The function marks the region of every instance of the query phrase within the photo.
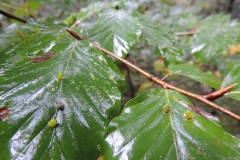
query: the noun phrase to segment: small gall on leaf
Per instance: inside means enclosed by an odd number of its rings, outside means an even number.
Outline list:
[[[21,39],[25,36],[24,35],[21,31],[16,31],[16,33]]]
[[[56,127],[57,123],[56,119],[52,119],[48,122],[48,126],[54,128]]]
[[[35,32],[38,33],[39,31],[39,27],[36,26],[35,28]]]
[[[170,109],[170,106],[169,105],[165,105],[163,109],[163,110],[165,113],[169,113]]]
[[[63,103],[59,103],[57,106],[57,109],[61,111],[65,110],[64,109],[64,104]]]
[[[184,116],[183,117],[188,120],[191,120],[193,117],[193,115],[191,111],[189,110],[187,110],[184,114]]]
[[[60,81],[64,80],[63,79],[63,73],[59,73],[57,76],[57,80]]]

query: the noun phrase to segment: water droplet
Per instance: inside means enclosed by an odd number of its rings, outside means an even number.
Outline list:
[[[131,110],[128,108],[126,108],[125,111],[125,113],[131,113]]]

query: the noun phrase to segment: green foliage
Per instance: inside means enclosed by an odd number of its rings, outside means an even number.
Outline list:
[[[238,65],[234,67],[225,78],[222,83],[221,88],[223,88],[229,86],[229,85],[237,83],[237,87],[236,85],[231,91],[226,94],[226,96],[233,98],[239,101],[240,101],[240,95],[239,97],[240,91],[240,65]]]
[[[165,61],[175,62],[182,61],[183,59],[183,51],[179,48],[175,46],[176,40],[171,35],[167,29],[167,28],[152,22],[144,17],[140,15],[138,15],[139,22],[142,26],[142,37],[147,40],[149,44],[154,45],[152,46],[157,47],[160,55],[162,57],[166,60]]]
[[[141,57],[141,51],[147,48],[155,52],[148,55],[150,60],[158,58],[167,66],[160,66],[166,73],[184,76],[215,89],[224,88],[235,83],[239,84],[225,95],[239,101],[240,85],[240,66],[232,67],[231,59],[240,60],[237,51],[230,55],[229,46],[240,43],[240,31],[239,22],[233,21],[227,16],[221,14],[208,17],[202,20],[199,15],[191,14],[173,14],[170,8],[175,6],[182,12],[182,8],[167,0],[159,2],[154,0],[141,2],[121,0],[117,2],[113,1],[105,2],[93,2],[78,12],[72,14],[64,20],[64,24],[56,21],[48,20],[38,21],[30,20],[24,25],[11,24],[0,36],[0,159],[96,159],[102,154],[105,159],[224,159],[240,159],[240,140],[224,130],[216,118],[196,108],[186,97],[174,91],[166,89],[154,89],[146,92],[128,101],[123,109],[121,107],[123,98],[124,77],[119,68],[124,68],[94,47],[92,42],[112,52],[118,56],[124,57],[128,54],[137,53],[137,57]],[[77,40],[66,31],[76,20],[80,20],[80,24],[72,29],[87,40]],[[174,32],[186,31],[194,29],[199,30],[191,36],[176,36]],[[58,5],[69,4],[68,8],[77,2],[64,1]],[[219,73],[223,81],[212,72],[221,68]],[[211,66],[211,72],[209,68],[203,70],[204,64]],[[162,10],[157,9],[163,4]]]
[[[17,38],[0,49],[1,59],[0,100],[1,98],[0,107],[4,106],[11,110],[9,117],[5,122],[0,121],[1,132],[0,137],[1,141],[0,146],[0,159],[9,159],[5,157],[17,159],[21,158],[26,159],[45,159],[50,157],[54,159],[60,159],[60,155],[68,159],[96,159],[99,155],[98,145],[106,127],[113,116],[118,114],[120,110],[120,102],[121,94],[118,88],[123,78],[114,64],[97,50],[91,47],[89,42],[74,40],[66,31],[66,26],[50,22],[45,23],[33,23],[26,26],[18,27],[18,31],[23,33],[23,37]],[[54,116],[58,124],[56,128],[48,127],[48,123]],[[64,111],[57,111],[57,107],[60,103],[64,105]],[[12,34],[16,34],[16,31],[12,31]],[[36,27],[39,28],[36,33]]]
[[[125,106],[121,115],[112,120],[106,132],[105,143],[106,147],[104,154],[107,159],[177,159],[199,159],[203,160],[214,159],[238,159],[240,156],[240,150],[239,148],[240,140],[225,132],[222,127],[208,119],[195,113],[189,108],[193,105],[185,97],[176,92],[163,89],[157,89],[148,91],[129,101]],[[169,107],[167,111],[165,107]]]
[[[194,64],[190,63],[185,63],[183,64],[173,64],[169,65],[170,74],[175,74],[185,76],[194,80],[212,87],[216,89],[219,89],[221,84],[221,80],[215,77],[212,72],[207,72],[205,73],[198,69]],[[227,87],[226,85],[225,87]]]
[[[229,44],[233,44],[237,42],[239,39],[238,40],[239,34],[239,30],[240,26],[239,23],[233,21],[233,22],[230,21],[230,17],[225,15],[216,15],[205,18],[198,26],[196,26],[199,30],[199,32],[193,37],[192,48],[192,53],[195,54],[199,61],[203,62],[206,61],[211,61],[216,60],[216,56],[222,56],[227,51]]]
[[[136,42],[141,33],[140,26],[135,18],[129,15],[125,12],[120,10],[109,10],[105,12],[104,12],[98,21],[91,27],[87,30],[88,34],[90,40],[94,40],[104,48],[105,48],[110,51],[113,52],[120,57],[125,57],[125,56],[129,51],[131,46],[133,46]]]

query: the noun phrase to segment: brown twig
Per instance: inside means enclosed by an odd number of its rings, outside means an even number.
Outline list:
[[[26,23],[28,21],[22,18],[12,14],[8,12],[1,9],[0,10],[0,14],[2,14],[7,17],[10,18],[14,19],[23,23]]]
[[[218,90],[207,95],[204,95],[203,97],[209,100],[213,100],[223,96],[224,94],[230,91],[233,87],[237,85],[237,83],[236,83],[234,84],[233,84],[225,88]]]
[[[124,59],[101,47],[97,45],[90,42],[94,47],[98,49],[103,53],[110,56],[111,57],[118,60],[143,75],[150,80],[163,87],[163,88],[170,89],[174,90],[182,94],[187,96],[198,100],[210,106],[215,109],[224,113],[235,119],[236,119],[240,121],[240,116],[210,101],[203,96],[185,90],[174,86],[163,81],[151,74],[145,71],[131,63]],[[70,32],[67,30],[71,35],[78,39],[77,37],[81,37],[79,36],[76,37],[75,34],[79,35],[73,31]],[[71,32],[74,32],[74,34],[71,34]]]
[[[166,79],[166,78],[170,76],[170,74],[165,75],[163,78],[161,78],[162,81]]]
[[[175,32],[174,35],[179,36],[191,36],[198,32],[198,29],[194,29],[190,31],[180,32]]]
[[[36,19],[37,17],[34,15],[30,13],[28,12],[30,11],[25,11],[21,9],[15,7],[5,3],[1,3],[0,1],[0,6],[1,6],[11,9],[18,11],[19,11],[30,16],[31,17]]]

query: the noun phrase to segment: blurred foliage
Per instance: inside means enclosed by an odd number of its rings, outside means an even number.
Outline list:
[[[142,27],[140,39],[146,41],[137,43],[133,45],[131,50],[125,51],[131,53],[129,58],[134,63],[158,76],[162,77],[171,71],[171,66],[181,66],[174,68],[174,72],[189,75],[189,70],[199,74],[192,76],[195,77],[204,74],[205,80],[209,77],[204,73],[205,71],[212,72],[211,76],[215,75],[219,82],[224,78],[224,83],[228,84],[233,83],[233,79],[240,79],[236,76],[231,75],[240,69],[234,66],[240,61],[239,49],[240,39],[240,27],[238,19],[240,16],[239,8],[240,4],[239,0],[232,1],[218,0],[204,0],[200,1],[196,0],[133,0],[129,1],[125,0],[118,1],[108,0],[110,1],[70,0],[64,0],[60,1],[54,0],[44,0],[40,1],[30,0],[1,0],[0,7],[14,14],[28,19],[33,15],[38,19],[52,18],[61,21],[70,26],[77,20],[81,21],[79,25],[82,35],[89,36],[85,30],[94,26],[102,16],[106,13],[105,10],[125,10],[129,16],[133,17]],[[141,92],[152,85],[133,71],[129,71],[133,85],[127,89],[125,96],[126,100],[132,98],[129,94],[131,89],[135,94],[139,89]],[[171,83],[189,89],[192,83],[197,84],[192,89],[197,91],[200,90],[212,91],[213,89],[194,82],[188,79],[181,78],[174,76],[170,76],[166,80]],[[8,19],[0,15],[0,30],[2,31],[12,23],[18,23],[17,21]],[[236,120],[228,124],[222,117],[223,123],[235,127],[225,127],[236,134],[240,127]],[[177,36],[176,32],[188,32],[195,31],[192,35]],[[238,101],[234,101],[231,105],[238,106]],[[191,66],[189,64],[183,65],[184,62],[189,62]],[[233,78],[226,80],[225,76]],[[11,24],[10,28],[15,26]],[[202,107],[202,104],[196,104]],[[2,44],[6,42],[1,41]]]

